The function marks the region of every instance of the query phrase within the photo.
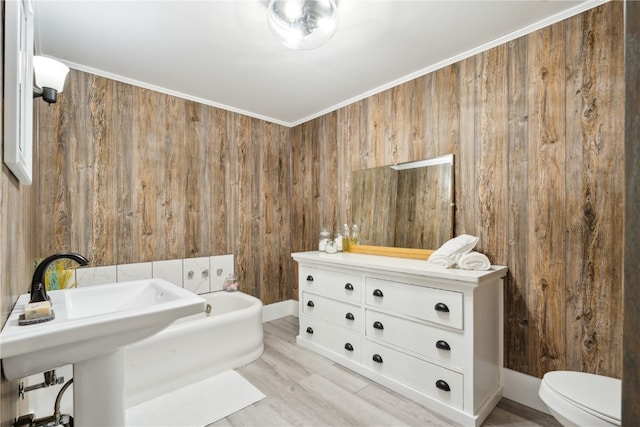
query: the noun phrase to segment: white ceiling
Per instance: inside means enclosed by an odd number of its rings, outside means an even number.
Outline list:
[[[80,1],[34,0],[36,54],[57,58],[73,68],[167,93],[288,126],[296,125],[491,47],[601,4],[606,0],[441,1],[361,0],[338,0],[339,23],[336,34],[326,45],[311,51],[295,51],[282,46],[272,35],[267,25],[266,0],[170,1]]]

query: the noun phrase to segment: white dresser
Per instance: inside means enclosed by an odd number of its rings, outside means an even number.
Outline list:
[[[292,253],[299,266],[300,329],[297,343],[396,391],[453,421],[467,426],[479,426],[503,396],[499,376],[501,361],[501,338],[502,278],[506,275],[507,267],[494,266],[488,271],[474,271],[428,268],[425,261],[348,253],[329,254],[317,252]]]

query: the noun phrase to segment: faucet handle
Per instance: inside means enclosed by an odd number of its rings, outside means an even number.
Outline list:
[[[46,296],[44,286],[42,283],[38,282],[35,286],[30,297],[30,303],[45,301],[49,300],[48,299],[47,294]]]

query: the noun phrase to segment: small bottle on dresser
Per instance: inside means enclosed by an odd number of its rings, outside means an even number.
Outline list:
[[[348,252],[350,251],[349,242],[349,237],[350,233],[349,226],[345,223],[343,227],[342,242],[342,248],[343,252]]]
[[[327,243],[330,239],[330,233],[327,228],[322,228],[320,232],[320,234],[318,250],[322,252],[326,252],[326,247]]]
[[[349,237],[349,242],[350,246],[353,245],[357,245],[359,242],[359,231],[358,227],[355,223],[352,228],[351,233]]]

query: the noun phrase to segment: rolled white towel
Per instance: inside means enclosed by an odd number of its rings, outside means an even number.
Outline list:
[[[448,256],[444,254],[439,254],[435,252],[430,255],[427,261],[427,265],[434,267],[441,268],[451,268],[456,264],[455,260]]]
[[[427,265],[440,268],[450,268],[454,267],[459,258],[473,249],[480,238],[469,235],[463,234],[447,241],[428,258]]]
[[[469,270],[490,270],[491,264],[487,256],[483,254],[478,252],[473,251],[463,255],[458,259],[457,264],[459,268]]]
[[[475,246],[479,240],[479,238],[472,235],[462,234],[445,242],[434,254],[442,254],[448,256],[456,262],[463,255],[471,251]]]

